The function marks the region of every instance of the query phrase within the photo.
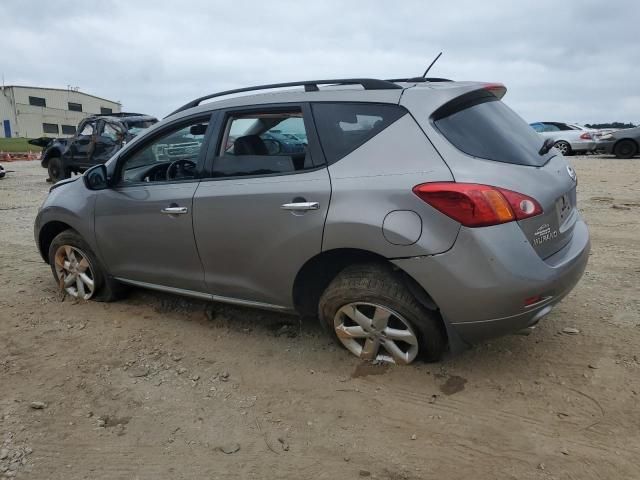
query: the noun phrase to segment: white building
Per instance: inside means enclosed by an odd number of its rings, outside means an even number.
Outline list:
[[[15,137],[36,138],[44,136],[50,137],[69,136],[73,135],[80,120],[91,114],[100,114],[117,113],[121,111],[120,103],[84,93],[71,89],[63,89],[17,86],[2,86],[0,94],[0,138]]]

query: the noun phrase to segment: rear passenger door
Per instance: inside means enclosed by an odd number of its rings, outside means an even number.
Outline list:
[[[123,127],[117,123],[105,120],[100,120],[98,124],[98,133],[93,151],[89,162],[94,165],[97,164],[104,163],[115,153],[122,147],[125,133]]]
[[[292,307],[291,295],[295,276],[306,261],[321,252],[323,229],[329,205],[331,190],[329,177],[318,141],[308,105],[303,104],[255,107],[228,110],[220,114],[218,124],[218,140],[208,166],[208,176],[199,185],[194,198],[194,231],[198,249],[204,267],[206,284],[211,294],[238,300],[242,303],[256,302],[275,307]]]

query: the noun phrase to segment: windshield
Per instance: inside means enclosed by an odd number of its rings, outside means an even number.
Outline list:
[[[137,135],[142,131],[156,123],[158,121],[154,119],[155,120],[151,120],[127,121],[127,130],[129,134],[133,135]]]
[[[542,155],[538,154],[544,143],[544,138],[537,133],[518,115],[495,96],[482,95],[472,101],[459,104],[459,108],[447,108],[443,107],[436,112],[435,126],[453,145],[463,152],[474,157],[507,163],[531,166],[541,166],[558,153],[553,149]]]

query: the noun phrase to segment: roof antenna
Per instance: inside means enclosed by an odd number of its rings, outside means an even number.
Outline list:
[[[440,52],[431,63],[425,71],[423,75],[421,76],[425,79],[427,75],[430,70],[440,57],[441,56],[443,52]]]

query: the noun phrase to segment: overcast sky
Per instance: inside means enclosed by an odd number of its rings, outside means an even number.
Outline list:
[[[0,4],[0,70],[8,84],[56,87],[79,86],[81,91],[123,102],[124,109],[162,116],[195,97],[220,90],[258,84],[320,78],[369,77],[385,78],[420,75],[440,50],[445,52],[429,75],[462,80],[500,81],[509,87],[505,101],[528,121],[553,120],[584,123],[611,121],[640,121],[640,6],[636,0],[584,1],[478,1],[289,1],[109,1],[96,2],[5,0]]]

